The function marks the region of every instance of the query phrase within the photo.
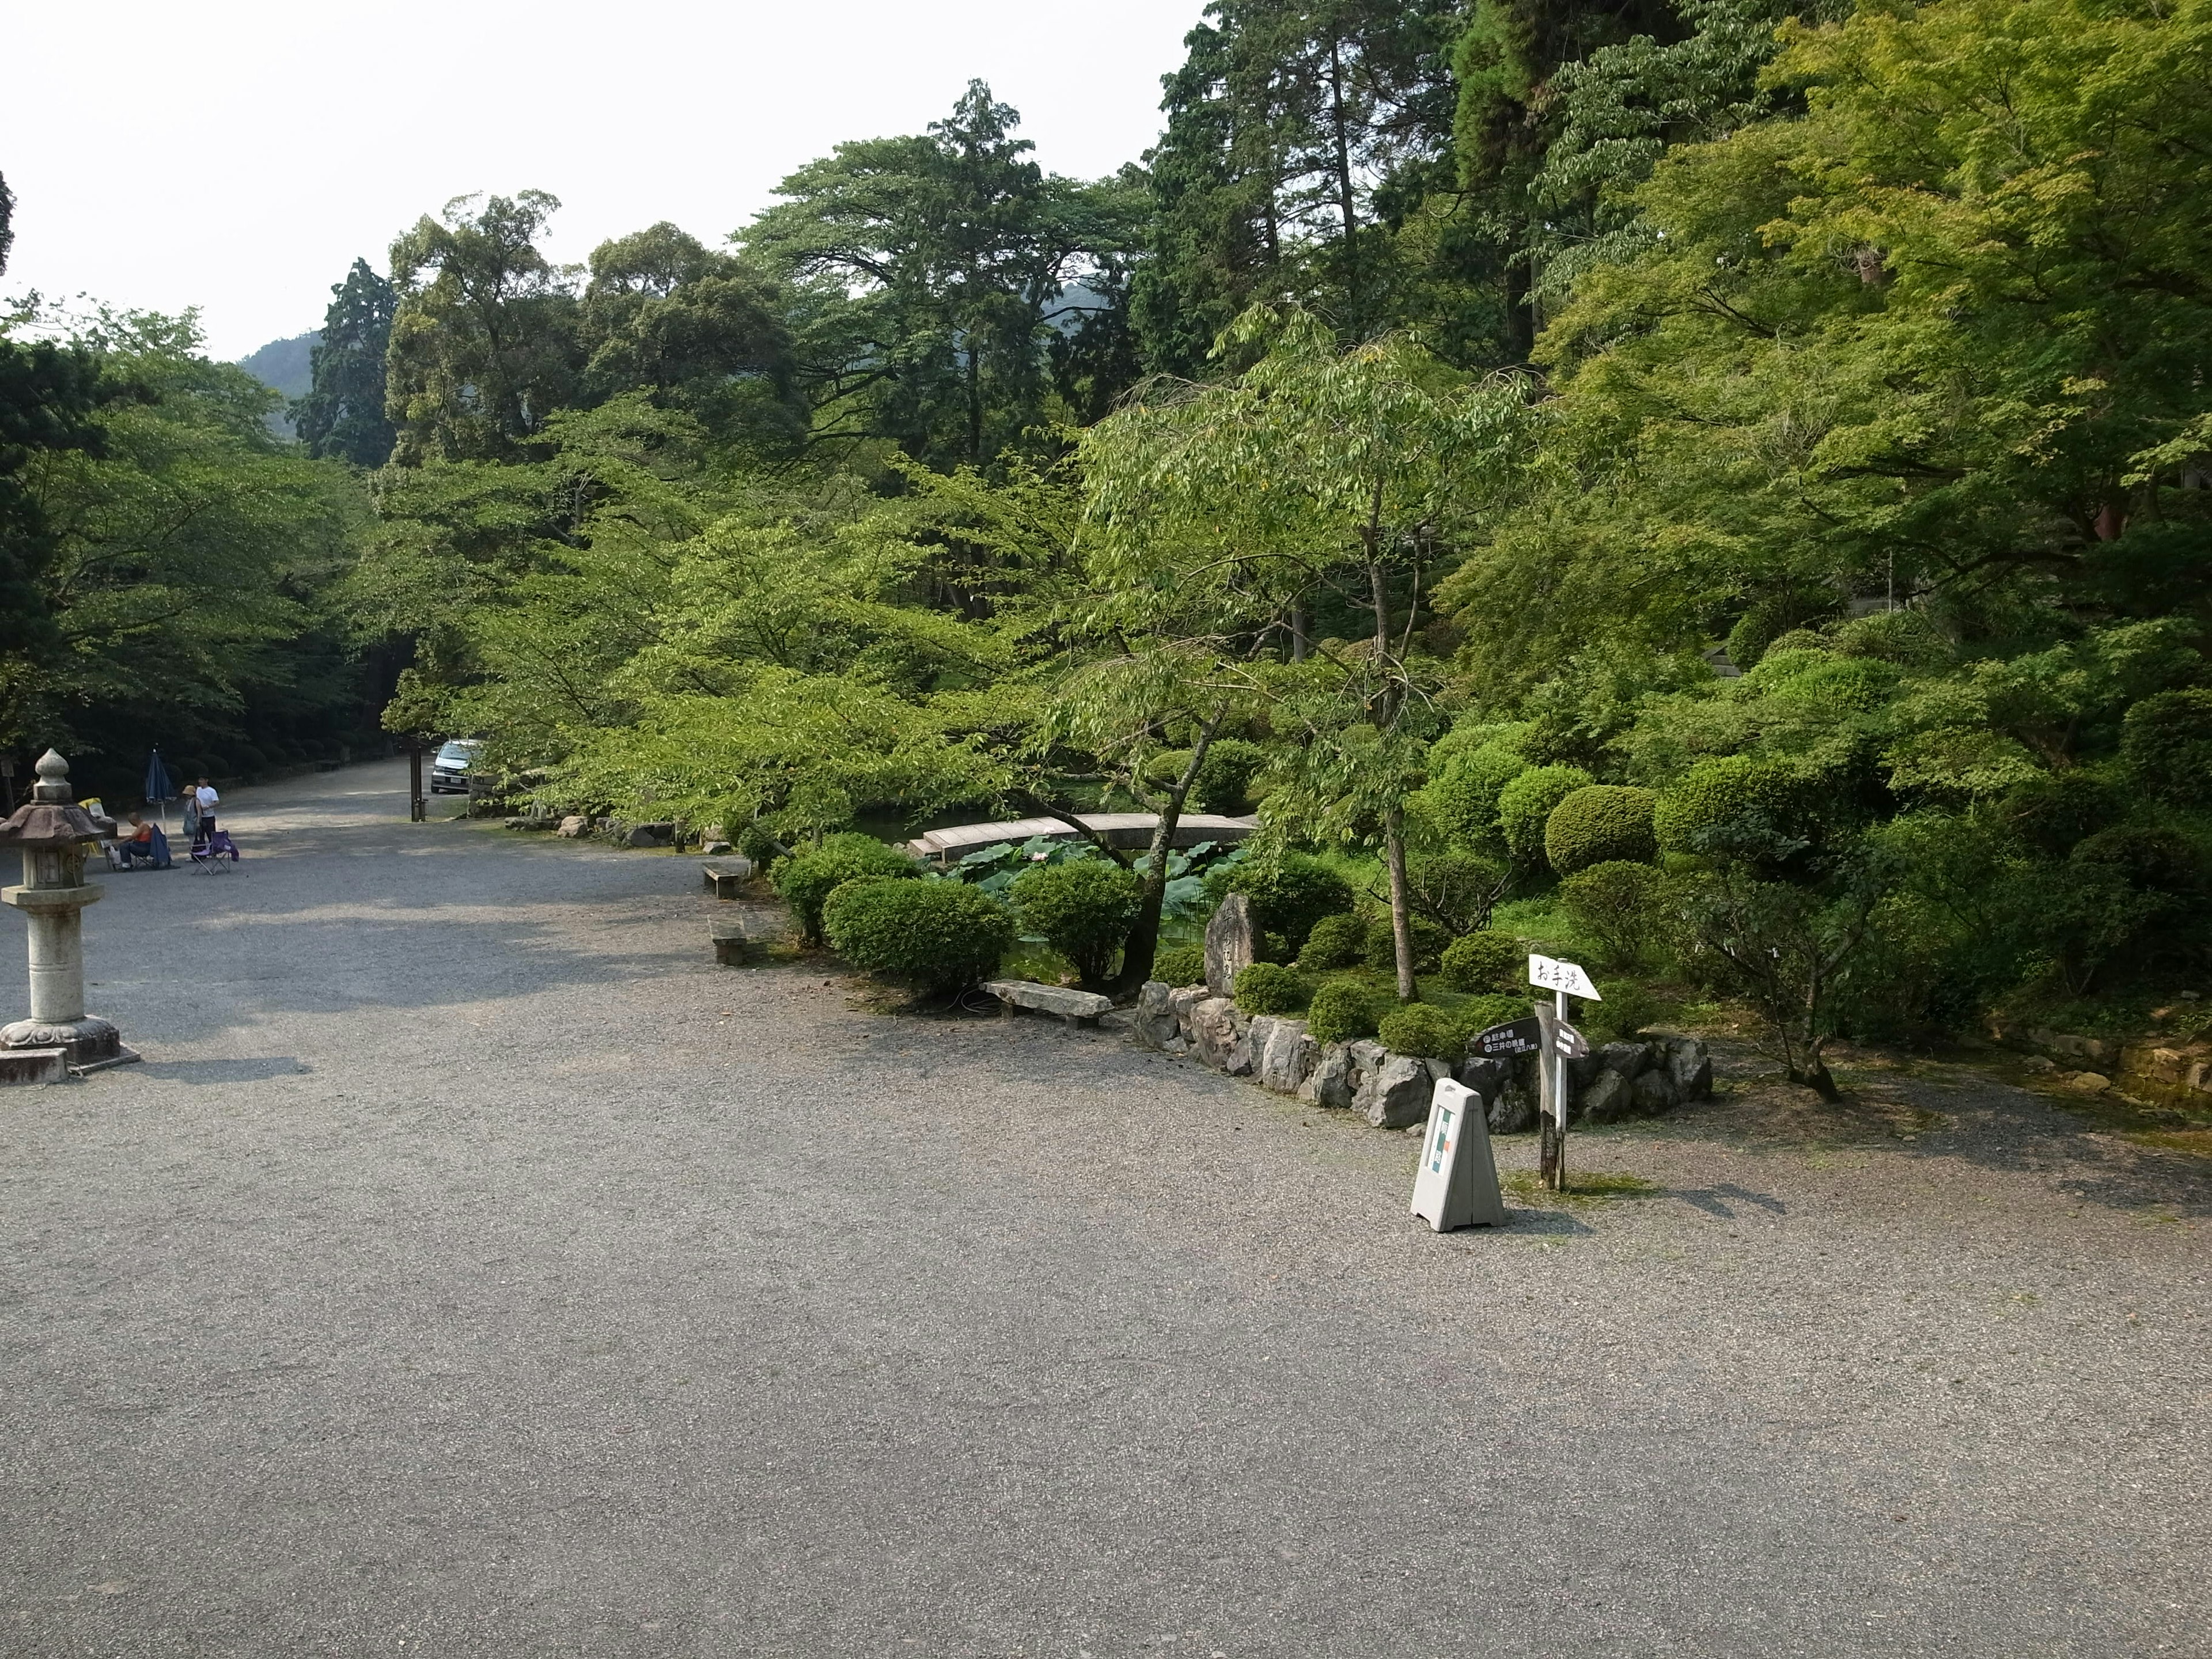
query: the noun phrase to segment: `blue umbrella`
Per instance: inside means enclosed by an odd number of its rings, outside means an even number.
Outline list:
[[[146,769],[143,781],[145,799],[161,808],[162,822],[166,824],[165,802],[173,797],[176,793],[156,745],[153,750]]]

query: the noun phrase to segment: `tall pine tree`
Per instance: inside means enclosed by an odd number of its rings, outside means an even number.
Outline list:
[[[312,390],[293,404],[291,413],[297,434],[315,458],[337,457],[371,469],[383,465],[391,453],[396,434],[386,411],[386,361],[397,297],[393,286],[358,258],[343,283],[334,286],[319,342],[312,350]]]

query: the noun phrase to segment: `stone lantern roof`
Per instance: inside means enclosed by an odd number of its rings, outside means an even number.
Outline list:
[[[33,787],[31,799],[0,824],[0,847],[57,848],[114,836],[118,828],[112,818],[94,815],[76,804],[68,779],[68,763],[51,748],[36,762],[37,783]]]

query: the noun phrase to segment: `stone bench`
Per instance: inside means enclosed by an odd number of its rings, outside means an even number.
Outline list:
[[[706,887],[720,900],[734,900],[738,897],[740,886],[752,878],[754,872],[751,860],[742,857],[702,863],[701,869]]]
[[[985,981],[981,988],[997,997],[1011,1009],[1027,1009],[1060,1016],[1072,1026],[1095,1026],[1101,1016],[1112,1009],[1112,1000],[1104,995],[1024,981]]]
[[[743,921],[715,921],[710,925],[710,937],[715,960],[720,966],[743,966],[747,960],[750,941]]]

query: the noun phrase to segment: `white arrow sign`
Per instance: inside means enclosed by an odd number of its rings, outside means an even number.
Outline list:
[[[1602,1000],[1582,967],[1575,963],[1532,953],[1529,958],[1528,976],[1531,983],[1540,988],[1595,1001]]]

